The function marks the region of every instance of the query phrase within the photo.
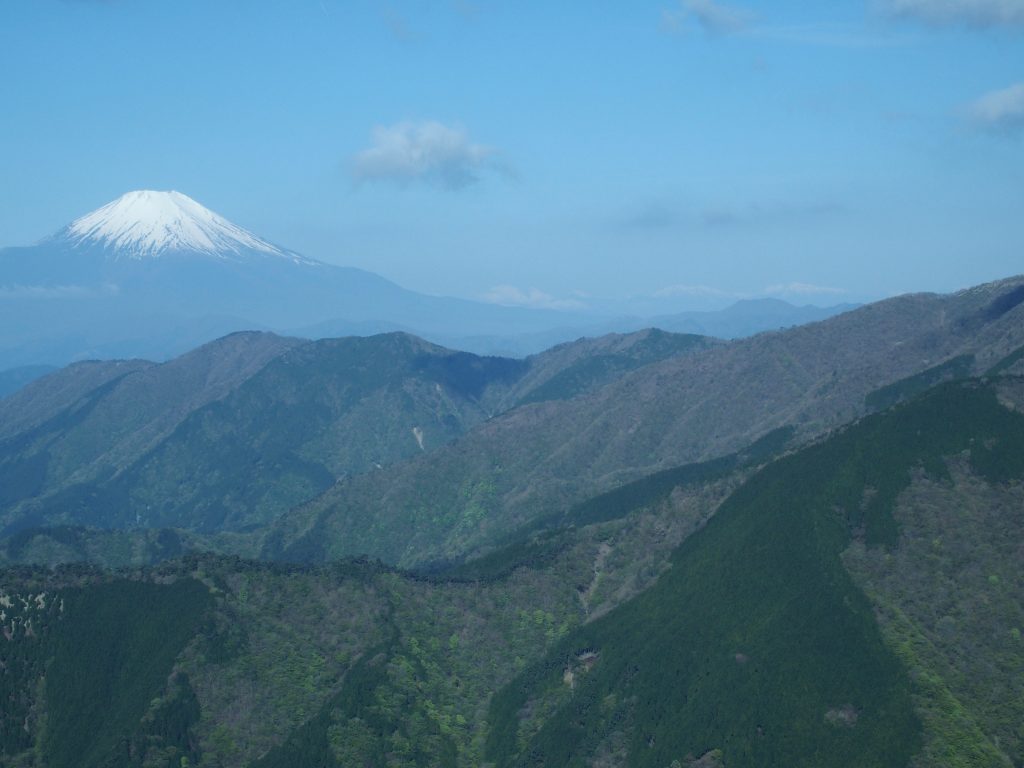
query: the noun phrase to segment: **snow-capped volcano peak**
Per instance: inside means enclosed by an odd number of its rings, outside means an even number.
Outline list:
[[[232,258],[247,252],[256,252],[298,261],[311,261],[277,247],[223,218],[184,194],[174,191],[139,190],[127,193],[114,201],[72,222],[63,234],[77,246],[97,245],[117,252],[117,256],[135,259],[158,257],[167,252],[195,252],[220,258]]]

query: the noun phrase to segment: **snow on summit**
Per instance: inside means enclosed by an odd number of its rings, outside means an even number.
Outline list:
[[[158,257],[167,252],[186,251],[229,259],[247,252],[255,252],[287,258],[299,262],[316,263],[289,252],[282,250],[214,213],[186,195],[175,191],[157,191],[144,190],[130,192],[108,204],[72,222],[63,234],[77,245],[97,245],[117,251],[117,256],[137,259]]]

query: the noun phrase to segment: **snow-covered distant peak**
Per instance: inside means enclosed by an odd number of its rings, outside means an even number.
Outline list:
[[[216,214],[180,192],[140,190],[127,193],[116,200],[72,222],[63,234],[77,245],[97,245],[115,251],[116,257],[138,259],[158,257],[167,252],[195,252],[223,259],[232,259],[242,254],[255,252],[306,263],[317,263],[275,246]]]

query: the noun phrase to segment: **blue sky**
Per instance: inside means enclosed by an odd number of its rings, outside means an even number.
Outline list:
[[[1024,0],[836,0],[832,2],[502,2],[487,0],[6,0],[0,14],[0,246],[31,243],[132,188],[176,189],[268,239],[326,261],[369,269],[416,290],[512,303],[557,306],[598,305],[603,298],[658,297],[681,308],[769,294],[802,303],[829,304],[919,290],[949,291],[1024,270]]]

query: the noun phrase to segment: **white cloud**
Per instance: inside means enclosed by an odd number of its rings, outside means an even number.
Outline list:
[[[478,181],[481,172],[498,167],[495,161],[496,151],[489,147],[471,142],[465,130],[433,121],[403,122],[390,126],[379,126],[373,129],[371,146],[355,155],[352,167],[353,176],[360,181],[389,181],[404,184],[420,180],[450,189],[458,189]]]
[[[662,25],[665,30],[672,32],[682,32],[691,20],[701,27],[708,34],[716,35],[733,34],[744,30],[756,19],[755,15],[748,10],[710,0],[681,0],[678,8],[666,9],[662,11]]]
[[[1024,133],[1024,83],[1018,83],[1007,88],[985,94],[968,107],[967,112],[972,123],[982,129],[1011,133]]]
[[[768,295],[802,296],[817,295],[837,295],[846,294],[845,290],[838,288],[799,282],[793,282],[786,284],[779,284],[766,287],[764,293]]]
[[[979,27],[1020,26],[1024,27],[1024,2],[1020,0],[881,0],[881,6],[884,11],[895,16],[918,20],[932,25],[965,25]]]
[[[494,287],[480,297],[485,302],[507,306],[565,310],[576,310],[586,308],[586,304],[578,299],[562,299],[532,287],[526,290],[510,285],[500,285]]]

